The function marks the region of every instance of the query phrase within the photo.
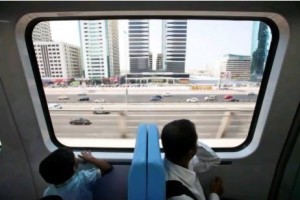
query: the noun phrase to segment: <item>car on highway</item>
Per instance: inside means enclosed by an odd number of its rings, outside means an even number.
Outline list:
[[[49,103],[48,105],[48,109],[51,110],[55,110],[62,109],[62,105],[61,105],[58,103]]]
[[[203,99],[206,101],[216,101],[217,100],[217,96],[215,95],[209,95],[211,96],[207,96]]]
[[[225,94],[224,99],[229,100],[233,98],[233,96],[231,95],[226,95]]]
[[[150,98],[150,101],[161,101],[162,98],[156,97],[158,96],[154,96]]]
[[[59,95],[58,100],[69,100],[69,97],[67,96],[60,96]]]
[[[89,101],[89,97],[82,97],[77,100],[79,101]]]
[[[80,118],[71,119],[69,123],[72,125],[88,125],[92,124],[90,120],[80,117]]]
[[[234,98],[233,98],[228,101],[230,102],[239,102],[239,100]]]
[[[99,98],[100,99],[95,99],[94,102],[97,103],[104,103],[105,101],[105,99]]]
[[[152,96],[154,97],[162,99],[164,97],[161,95],[154,95],[156,96]]]
[[[162,97],[172,97],[172,94],[170,93],[166,93],[162,94]]]
[[[199,102],[199,99],[195,97],[191,98],[190,98],[185,101],[187,102],[191,102],[192,103]]]
[[[246,96],[256,96],[256,93],[252,92],[250,92],[246,94],[248,95]]]
[[[101,110],[95,110],[94,109],[93,114],[110,114],[110,112],[109,111]]]

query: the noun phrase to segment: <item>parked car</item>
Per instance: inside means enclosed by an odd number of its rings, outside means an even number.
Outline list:
[[[189,102],[194,103],[196,102],[199,102],[199,99],[195,97],[191,98],[190,98],[185,101]]]
[[[90,120],[83,118],[77,118],[70,120],[69,124],[70,123],[72,125],[88,125],[92,124]]]
[[[58,100],[68,100],[70,98],[67,96],[60,96],[59,95]]]
[[[76,95],[80,96],[86,96],[88,94],[82,93],[80,93]]]
[[[48,105],[48,109],[51,110],[53,110],[62,109],[62,105],[61,105],[57,103],[49,103]]]
[[[95,110],[94,109],[93,114],[110,114],[110,112],[109,111],[101,110]]]
[[[228,101],[230,102],[239,102],[239,100],[234,98],[233,98]]]
[[[89,101],[89,97],[82,97],[77,100],[79,101]]]
[[[105,99],[99,98],[100,99],[95,99],[94,102],[97,103],[104,103],[105,101]]]
[[[162,98],[156,97],[158,96],[154,96],[150,98],[150,101],[161,101]]]
[[[206,101],[216,101],[217,100],[217,96],[213,95],[209,95],[211,96],[207,96],[203,99]]]
[[[229,100],[233,98],[233,96],[231,95],[226,95],[225,94],[224,99]]]

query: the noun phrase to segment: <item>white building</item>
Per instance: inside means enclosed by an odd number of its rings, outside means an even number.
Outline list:
[[[81,65],[81,55],[80,48],[76,46],[61,42],[34,42],[34,47],[38,65],[39,67],[40,74],[42,78],[71,78],[80,77]]]
[[[163,70],[169,72],[184,73],[185,71],[186,50],[187,32],[187,20],[163,20],[162,23],[162,46]]]
[[[233,80],[241,80],[248,81],[250,78],[250,70],[251,60],[251,56],[238,55],[232,54],[226,54],[221,61],[220,66],[221,73],[220,76],[225,76],[226,74],[227,78],[229,78]]]
[[[52,41],[51,31],[50,26],[50,22],[39,22],[34,28],[32,34],[32,38],[33,42],[38,41],[43,41],[48,42]]]
[[[128,36],[129,40],[129,51],[130,73],[132,73],[147,72],[152,71],[152,66],[148,65],[150,64],[149,59],[149,20],[129,20],[128,24],[129,26],[128,28],[129,32]]]
[[[79,22],[80,36],[85,77],[89,79],[100,79],[106,77],[116,76],[120,74],[119,57],[118,27],[118,24],[116,20],[84,20]]]

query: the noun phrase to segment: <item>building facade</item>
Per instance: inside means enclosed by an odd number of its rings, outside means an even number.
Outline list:
[[[265,66],[272,36],[271,35],[271,31],[267,24],[263,22],[253,22],[252,31],[252,40],[251,53],[252,57],[251,66],[251,80],[255,81],[257,80],[261,80]]]
[[[102,78],[106,78],[114,76],[118,76],[120,74],[119,57],[119,52],[118,29],[118,24],[117,20],[79,20],[80,40],[81,44],[84,69],[85,78],[92,80],[101,80]]]
[[[187,34],[187,20],[162,20],[162,49],[163,65],[162,67],[163,71],[169,72],[180,73],[184,73],[185,71],[186,52]]]
[[[152,71],[153,71],[153,56],[152,52],[149,52],[149,70]]]
[[[152,70],[152,67],[150,67],[149,56],[149,20],[129,20],[128,23],[128,28],[129,34],[128,32],[129,44],[129,55],[130,73],[147,72]]]
[[[85,78],[93,80],[99,80],[104,77],[108,77],[109,72],[108,63],[108,51],[109,47],[107,45],[107,35],[106,24],[105,20],[79,20],[80,39],[82,51],[82,54]]]
[[[52,40],[50,24],[50,22],[46,21],[45,22],[41,22],[36,25],[33,30],[32,34],[32,38],[33,42],[38,41],[51,42]]]
[[[158,55],[157,53],[156,66],[156,70],[158,71],[162,71],[163,67],[162,66],[162,55],[160,52]]]
[[[250,72],[251,56],[238,55],[232,54],[226,54],[221,61],[220,66],[221,71],[220,72],[220,77],[226,75],[227,79],[236,80],[246,81],[250,80]]]
[[[107,38],[108,44],[108,58],[109,56],[108,63],[108,68],[109,68],[108,72],[108,76],[111,77],[119,76],[120,74],[120,70],[119,51],[119,45],[118,26],[118,21],[116,20],[108,20],[106,26],[107,24],[107,34],[108,40]]]
[[[34,48],[36,56],[40,74],[42,78],[64,78],[64,79],[80,77],[81,63],[81,55],[80,48],[76,46],[61,42],[34,42]]]

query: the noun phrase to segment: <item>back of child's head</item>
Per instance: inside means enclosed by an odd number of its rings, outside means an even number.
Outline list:
[[[68,180],[68,179],[72,177],[75,172],[74,168],[75,164],[75,159],[74,154],[70,149],[66,148],[59,148],[53,152],[43,160],[40,164],[39,168],[39,172],[46,182],[56,185],[61,184]]]
[[[196,131],[195,126],[192,122],[186,119],[182,119],[180,120],[176,120],[169,123],[164,126],[162,132],[161,137],[163,148],[165,152],[166,157],[171,161],[174,162],[181,160],[181,159],[186,157],[190,150],[194,149],[196,148],[198,136]]]

